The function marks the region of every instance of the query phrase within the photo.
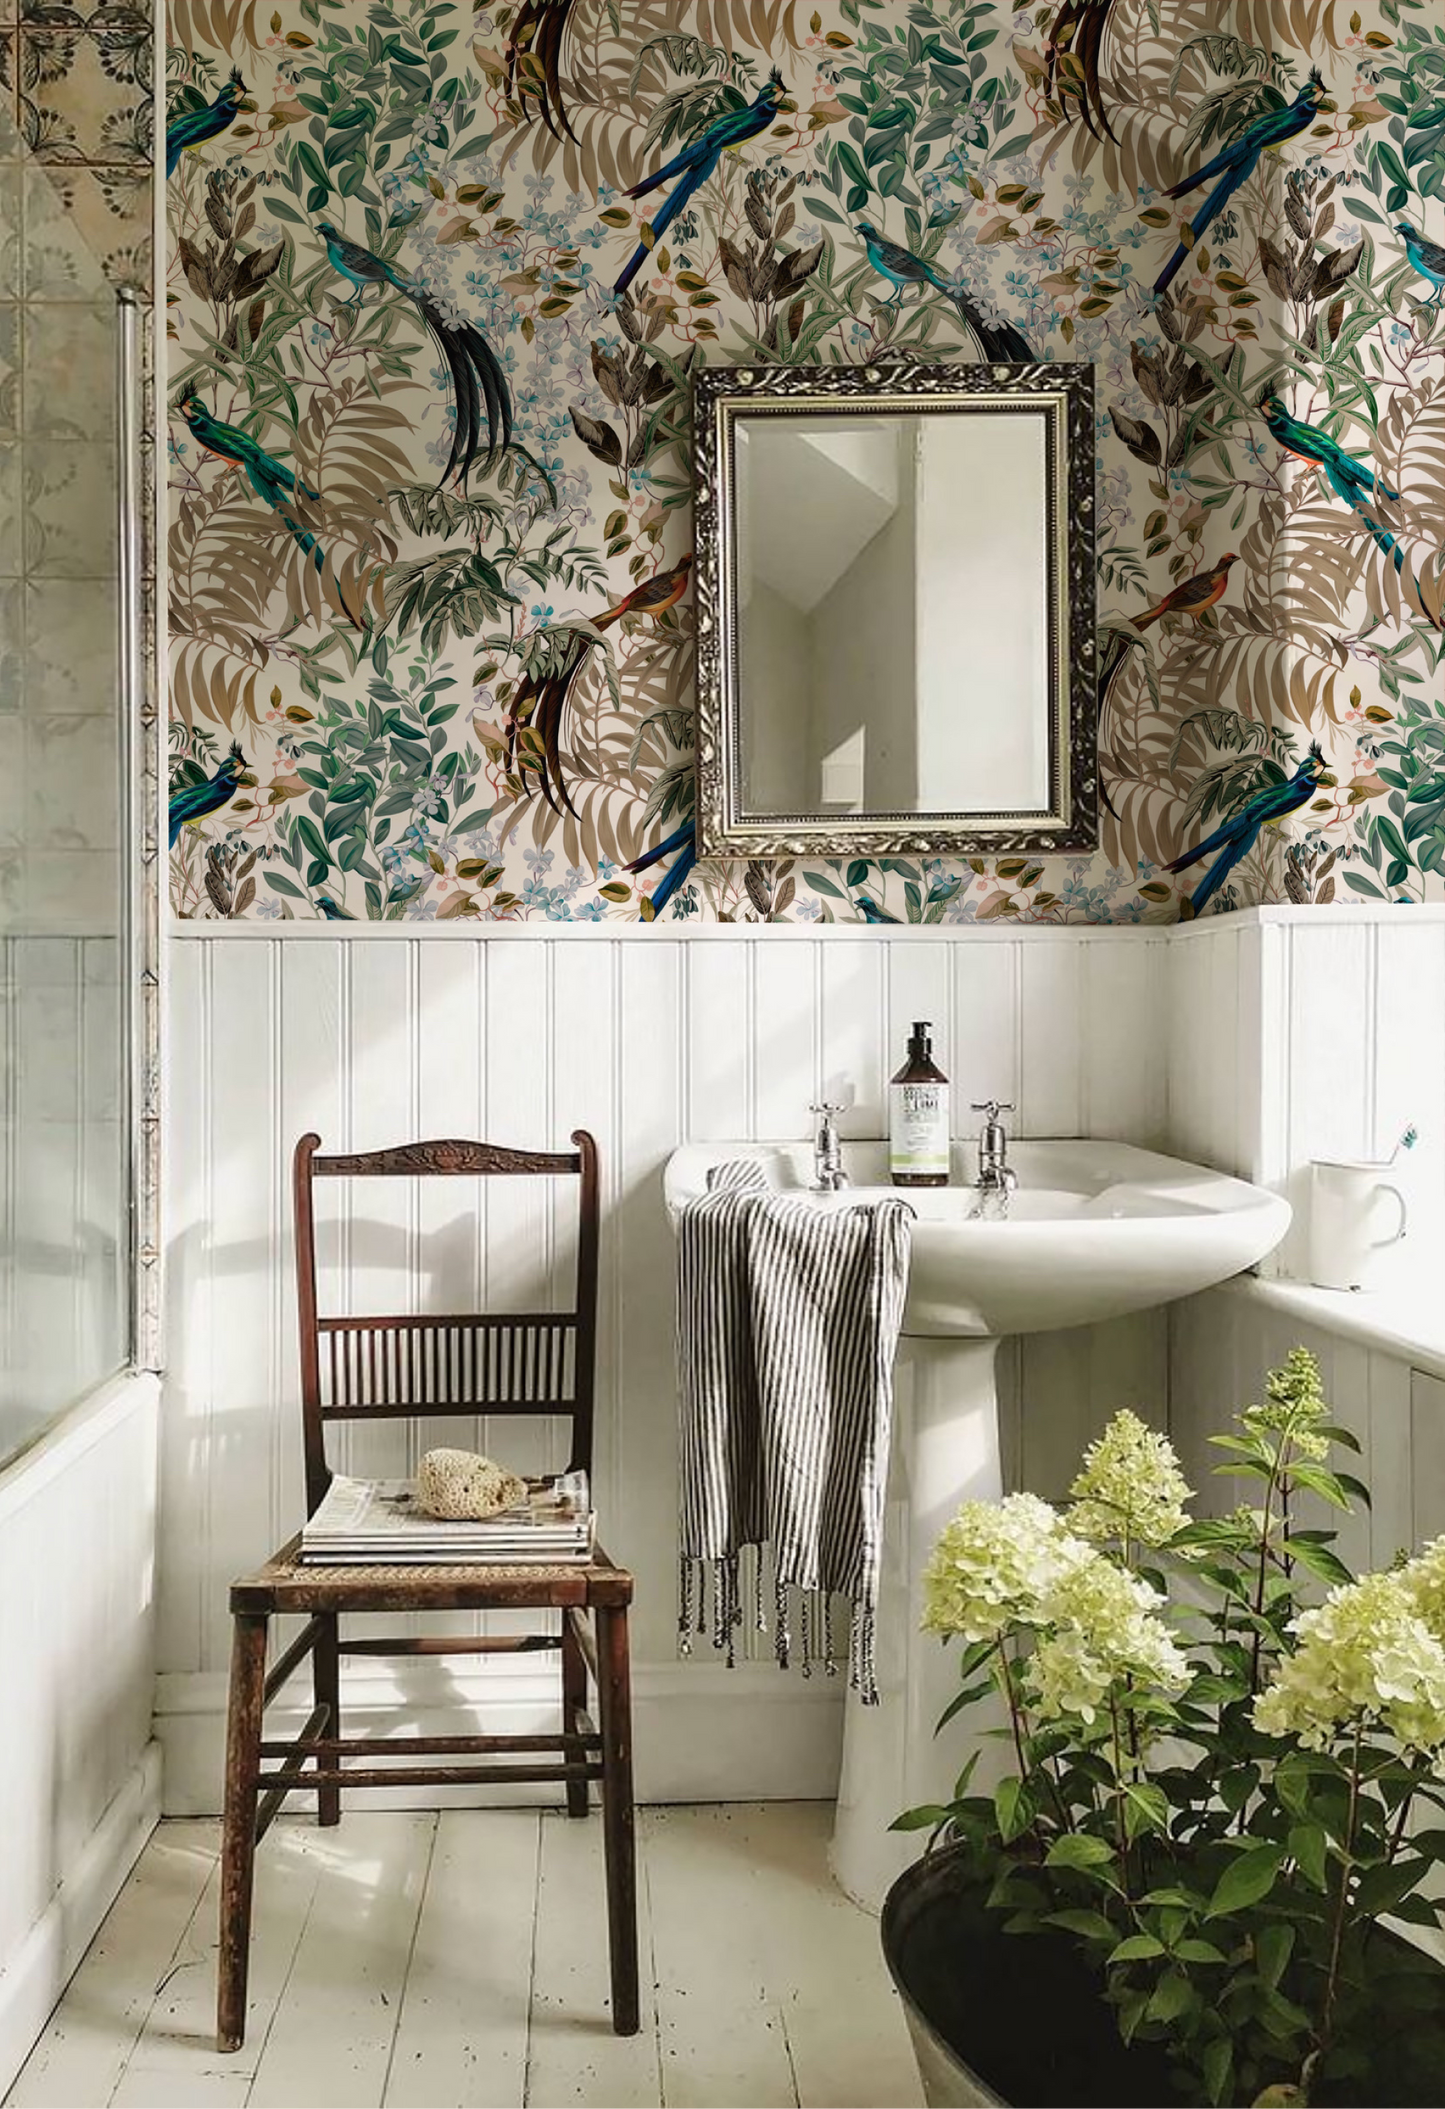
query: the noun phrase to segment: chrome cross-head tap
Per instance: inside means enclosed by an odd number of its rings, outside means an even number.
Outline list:
[[[843,1166],[840,1140],[835,1119],[844,1109],[842,1105],[827,1101],[811,1105],[810,1109],[817,1121],[814,1139],[814,1188],[823,1192],[836,1192],[848,1186],[848,1176]]]
[[[977,1186],[985,1192],[1008,1192],[1017,1186],[1017,1174],[1007,1162],[1008,1139],[999,1115],[1014,1110],[1013,1102],[988,1101],[974,1102],[972,1109],[986,1115],[978,1138],[978,1169]]]

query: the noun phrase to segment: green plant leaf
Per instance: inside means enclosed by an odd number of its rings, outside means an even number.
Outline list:
[[[1010,1777],[1000,1782],[994,1797],[1001,1839],[1006,1845],[1027,1829],[1034,1818],[1035,1810],[1032,1798],[1025,1784],[1016,1778]]]
[[[1076,1934],[1084,1939],[1114,1941],[1117,1929],[1102,1913],[1084,1908],[1068,1908],[1044,1914],[1042,1922]]]
[[[1232,2092],[1233,2048],[1228,2038],[1217,2037],[1204,2049],[1201,2059],[1201,2069],[1211,2104],[1224,2103]]]
[[[1096,1868],[1111,1862],[1114,1857],[1113,1849],[1103,1840],[1084,1834],[1069,1833],[1052,1841],[1046,1855],[1046,1865],[1084,1870]]]
[[[1118,1944],[1106,1959],[1106,1963],[1110,1966],[1127,1962],[1152,1959],[1165,1953],[1164,1945],[1152,1935],[1142,1933],[1129,1936]]]
[[[1254,1936],[1254,1953],[1261,1977],[1272,1988],[1277,1986],[1292,1953],[1296,1932],[1292,1925],[1282,1922],[1273,1922],[1259,1929]]]
[[[1283,1856],[1283,1849],[1275,1844],[1264,1844],[1245,1849],[1236,1857],[1221,1876],[1205,1913],[1205,1918],[1221,1917],[1248,1908],[1262,1900],[1274,1885]]]
[[[1200,2003],[1200,1995],[1183,1972],[1173,1969],[1161,1979],[1149,2001],[1147,2011],[1149,2019],[1166,2022],[1176,2019]]]
[[[1322,1893],[1327,1889],[1327,1864],[1328,1842],[1326,1832],[1320,1824],[1311,1821],[1297,1824],[1290,1829],[1288,1840],[1289,1852],[1308,1881]]]
[[[950,1812],[944,1805],[920,1805],[901,1814],[889,1826],[889,1830],[897,1832],[908,1832],[925,1829],[933,1829],[948,1820]]]

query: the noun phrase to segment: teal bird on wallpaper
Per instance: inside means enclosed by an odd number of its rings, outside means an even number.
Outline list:
[[[1431,284],[1435,290],[1430,305],[1436,305],[1445,291],[1445,247],[1429,239],[1408,221],[1401,219],[1395,223],[1394,230],[1403,241],[1409,262],[1417,274]]]
[[[233,742],[227,755],[223,757],[214,776],[202,782],[187,784],[169,797],[169,846],[174,849],[182,826],[201,820],[227,804],[234,796],[246,765],[239,743]]]
[[[653,892],[650,903],[653,916],[658,915],[692,871],[696,863],[695,824],[690,818],[658,845],[636,858],[623,868],[634,874],[644,872],[675,851],[679,853],[674,864]]]
[[[1184,871],[1215,851],[1221,852],[1194,892],[1189,906],[1197,917],[1230,873],[1252,849],[1263,826],[1277,823],[1309,802],[1325,777],[1324,759],[1318,743],[1312,742],[1304,760],[1290,778],[1269,785],[1254,794],[1226,822],[1192,849],[1163,868],[1172,873]]]
[[[1280,146],[1307,128],[1320,112],[1334,107],[1327,99],[1319,71],[1312,69],[1306,82],[1293,101],[1259,115],[1204,166],[1163,193],[1176,200],[1205,185],[1214,184],[1192,220],[1188,240],[1181,242],[1153,285],[1156,295],[1166,291],[1194,246],[1255,169],[1264,150]]]
[[[455,424],[450,455],[438,483],[439,489],[455,471],[457,485],[465,490],[468,475],[481,450],[483,407],[486,421],[486,466],[511,443],[512,407],[505,374],[495,352],[478,329],[463,318],[448,315],[439,303],[397,268],[344,236],[331,222],[317,222],[332,268],[355,287],[354,298],[359,305],[368,285],[390,285],[413,303],[441,352],[451,377],[455,409]]]
[[[1403,569],[1403,555],[1395,536],[1373,519],[1366,510],[1366,502],[1378,494],[1395,501],[1400,494],[1384,484],[1325,432],[1291,415],[1280,396],[1271,391],[1262,398],[1259,406],[1268,430],[1283,450],[1320,471],[1334,493],[1348,505],[1384,554],[1391,557],[1397,574]]]
[[[872,924],[897,924],[898,918],[888,913],[868,896],[858,896],[855,904],[860,910],[863,920]]]
[[[677,177],[676,186],[654,217],[643,240],[615,283],[615,292],[622,295],[642,267],[650,250],[715,170],[723,152],[736,149],[768,129],[780,113],[797,107],[785,94],[781,76],[775,67],[752,103],[727,109],[660,169],[623,193],[632,200],[643,197]]]
[[[275,514],[320,572],[324,565],[324,554],[315,536],[291,515],[287,501],[293,505],[297,492],[314,502],[321,494],[300,482],[295,472],[266,452],[252,436],[215,418],[196,393],[183,396],[178,408],[198,443],[209,452],[243,470],[253,491]]]
[[[974,305],[931,264],[881,234],[871,222],[864,220],[855,223],[873,270],[893,284],[900,305],[904,288],[912,284],[932,286],[952,301],[987,359],[1032,362],[1036,355],[1020,331],[1008,322],[988,323]]]
[[[247,92],[239,70],[233,68],[212,104],[196,109],[188,109],[169,120],[166,129],[166,176],[172,176],[183,152],[218,136],[232,125],[245,103]]]

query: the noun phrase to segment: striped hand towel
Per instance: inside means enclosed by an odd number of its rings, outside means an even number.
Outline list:
[[[876,1703],[873,1638],[893,1403],[893,1363],[907,1293],[910,1209],[903,1200],[829,1207],[771,1190],[757,1163],[743,1160],[714,1168],[707,1193],[683,1208],[678,1239],[678,1356],[681,1402],[681,1626],[684,1650],[694,1621],[734,1660],[743,1555],[749,1549],[758,1626],[762,1626],[762,1561],[770,1553],[775,1596],[775,1653],[785,1668],[793,1651],[788,1591],[801,1591],[804,1671],[819,1652],[832,1670],[831,1599],[842,1594],[851,1604],[850,1680],[866,1703]]]

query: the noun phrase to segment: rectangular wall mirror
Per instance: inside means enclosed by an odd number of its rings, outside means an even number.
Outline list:
[[[698,845],[703,856],[1082,850],[1096,843],[1092,377],[1087,365],[888,365],[861,368],[709,368],[695,382],[695,434],[699,626]]]

